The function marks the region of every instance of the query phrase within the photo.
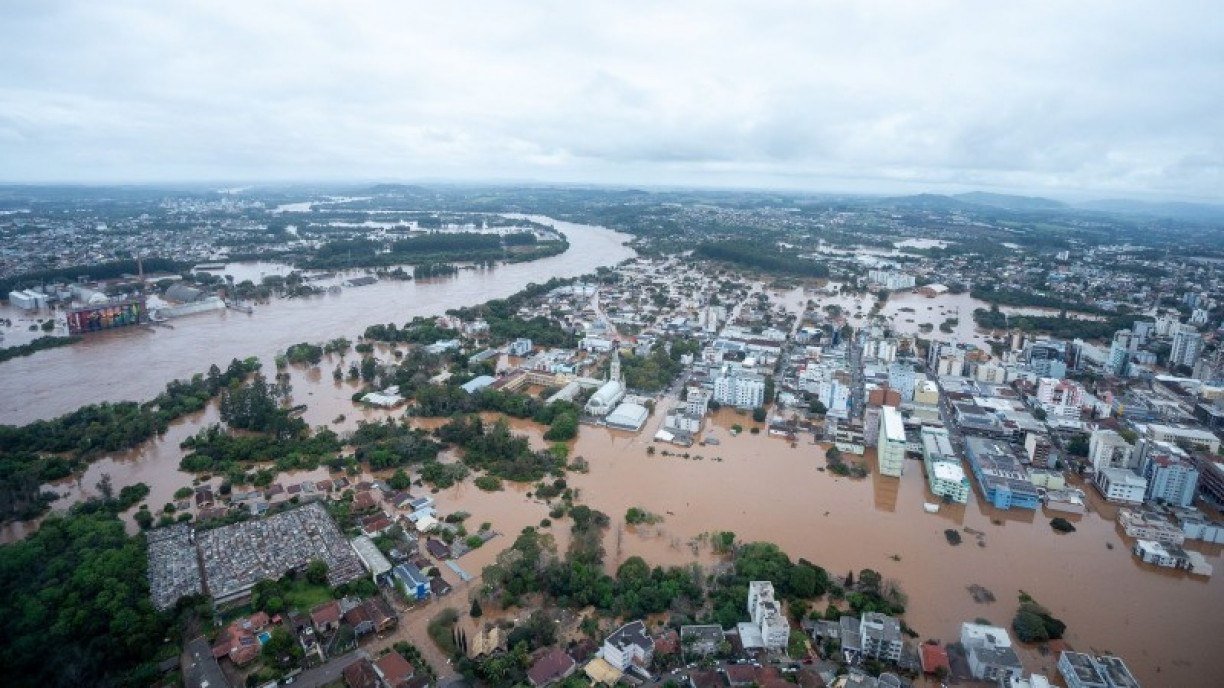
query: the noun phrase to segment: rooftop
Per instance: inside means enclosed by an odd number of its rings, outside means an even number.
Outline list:
[[[653,649],[653,640],[647,635],[644,623],[640,619],[624,625],[608,636],[605,642],[617,647],[623,648],[633,645],[646,649]]]
[[[885,406],[881,408],[882,434],[888,441],[899,442],[905,442],[906,439],[903,422],[901,415],[895,408],[889,406]]]
[[[1059,664],[1060,671],[1066,676],[1066,667],[1070,667],[1079,682],[1089,685],[1093,684],[1106,685],[1104,679],[1090,655],[1071,651],[1064,651],[1060,657]]]

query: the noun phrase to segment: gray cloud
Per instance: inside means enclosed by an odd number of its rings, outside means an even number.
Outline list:
[[[170,3],[19,2],[0,5],[0,65],[0,180],[82,181],[502,178],[593,182],[776,186],[829,190],[905,190],[980,187],[1075,196],[1095,194],[1214,199],[1224,198],[1224,27],[1211,3],[1049,2],[509,3],[235,1]]]

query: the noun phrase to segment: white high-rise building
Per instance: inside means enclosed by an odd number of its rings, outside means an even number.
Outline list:
[[[1175,445],[1162,442],[1150,442],[1146,441],[1140,442],[1143,447],[1142,474],[1147,481],[1146,500],[1184,507],[1190,507],[1193,503],[1196,493],[1199,476],[1198,465],[1185,452]]]
[[[1180,365],[1191,367],[1197,362],[1202,348],[1202,336],[1193,325],[1183,324],[1176,327],[1173,332],[1172,346],[1169,357],[1169,368]]]
[[[837,418],[848,418],[849,412],[850,388],[837,379],[829,379],[822,381],[816,385],[815,393],[817,397],[826,408],[826,415]]]
[[[1108,373],[1115,376],[1121,376],[1125,375],[1132,347],[1133,333],[1127,330],[1118,330],[1115,334],[1109,352],[1105,368]]]
[[[1170,336],[1173,332],[1178,323],[1178,317],[1174,314],[1163,314],[1156,318],[1154,329],[1156,336]]]
[[[754,408],[764,405],[765,382],[762,376],[739,371],[726,371],[713,381],[713,398],[721,404],[734,406],[738,408]]]
[[[685,402],[685,411],[690,415],[698,417],[703,417],[707,410],[709,401],[711,397],[711,393],[704,389],[695,389],[689,388]]]
[[[1037,398],[1043,408],[1049,416],[1069,420],[1076,420],[1080,418],[1083,399],[1083,389],[1078,383],[1068,380],[1061,380],[1054,378],[1041,378],[1038,383],[1037,392]]]
[[[961,630],[961,644],[965,651],[972,676],[979,681],[989,681],[996,684],[1002,677],[1005,681],[1009,676],[1023,674],[1023,666],[1013,648],[1010,636],[1005,628],[973,623],[963,623]]]
[[[902,418],[897,409],[885,405],[881,410],[877,452],[880,474],[899,478],[903,474],[906,449],[906,438]]]
[[[1096,429],[1090,436],[1088,457],[1092,464],[1095,472],[1099,472],[1106,468],[1119,468],[1132,469],[1137,467],[1137,462],[1134,455],[1134,447],[1117,432],[1107,429]]]
[[[928,483],[933,494],[939,497],[945,497],[959,503],[967,503],[970,492],[969,482],[959,459],[954,453],[948,432],[945,428],[923,427],[921,433],[924,462],[926,468]]]
[[[777,601],[772,581],[750,581],[747,603],[748,612],[753,623],[759,626],[766,650],[777,650],[786,648],[789,638],[790,626],[782,612],[781,604]]]

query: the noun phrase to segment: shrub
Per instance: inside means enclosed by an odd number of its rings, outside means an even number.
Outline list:
[[[498,491],[502,490],[502,481],[495,476],[487,475],[476,478],[473,482],[478,488],[485,491]]]

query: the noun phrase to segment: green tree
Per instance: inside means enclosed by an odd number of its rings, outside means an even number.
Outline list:
[[[261,654],[264,659],[271,664],[282,668],[291,666],[294,662],[302,656],[302,649],[291,633],[282,625],[277,625],[271,630],[269,639],[262,647]]]
[[[543,438],[551,442],[557,442],[570,440],[577,436],[578,424],[577,415],[570,413],[563,413],[556,416]]]
[[[405,471],[401,468],[396,470],[394,474],[388,479],[388,484],[392,489],[399,490],[407,490],[411,485],[411,479]]]
[[[169,623],[170,616],[158,614],[151,605],[147,580],[147,555],[143,536],[128,537],[117,515],[100,502],[87,502],[77,506],[67,515],[52,514],[28,538],[0,547],[0,615],[5,621],[0,632],[0,662],[8,685],[96,685],[101,686],[148,685],[156,681],[156,654],[169,649],[162,641],[169,636],[178,636]]]
[[[328,566],[325,561],[316,559],[311,561],[307,566],[305,575],[307,580],[311,583],[317,585],[323,585],[327,583],[328,571]]]

